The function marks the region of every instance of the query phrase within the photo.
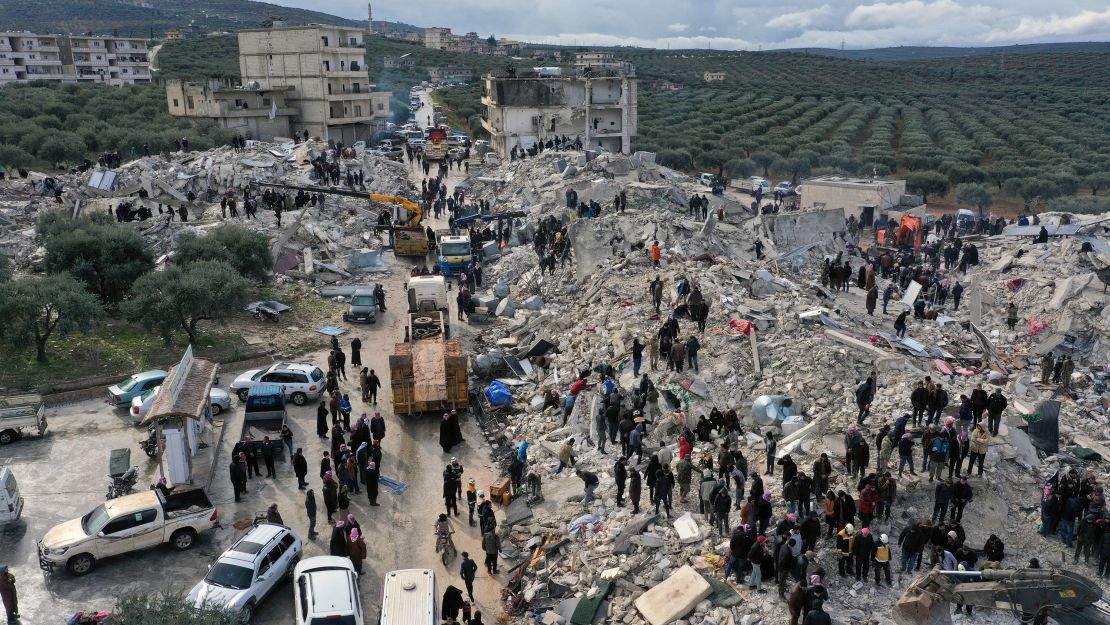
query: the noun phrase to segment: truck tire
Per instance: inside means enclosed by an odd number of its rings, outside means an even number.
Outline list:
[[[237,395],[240,401],[244,403],[247,401],[249,393],[249,389],[244,388],[237,391]]]
[[[13,442],[19,438],[19,434],[16,430],[12,429],[7,429],[0,432],[0,445],[5,445]]]
[[[170,543],[176,551],[185,551],[191,548],[195,544],[196,536],[196,532],[190,528],[177,529],[171,536]]]
[[[80,577],[85,575],[92,571],[95,566],[96,560],[91,554],[79,554],[67,560],[66,567],[71,575]]]
[[[296,392],[291,395],[291,399],[294,404],[298,406],[304,406],[307,402],[307,396],[302,392]]]

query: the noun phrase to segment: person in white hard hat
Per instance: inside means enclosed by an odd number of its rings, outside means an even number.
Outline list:
[[[888,586],[892,585],[890,566],[890,560],[891,554],[888,535],[884,533],[880,535],[879,540],[874,546],[872,559],[874,566],[874,576],[876,585],[880,585],[880,572],[885,573],[886,581]]]

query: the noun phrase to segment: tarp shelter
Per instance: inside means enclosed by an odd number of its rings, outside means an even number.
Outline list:
[[[211,419],[209,395],[215,379],[218,363],[202,359],[194,359],[190,345],[179,363],[171,368],[157,395],[149,412],[140,425],[157,424],[160,437],[165,437],[165,445],[159,457],[160,471],[172,485],[194,483],[193,468],[193,458],[200,449],[200,439],[205,429],[207,421]]]

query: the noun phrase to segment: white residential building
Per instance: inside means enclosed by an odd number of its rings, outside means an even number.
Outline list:
[[[38,80],[73,82],[96,82],[119,86],[121,85],[151,82],[147,41],[142,38],[48,35],[39,35],[23,32],[0,32],[0,84]]]
[[[365,65],[364,29],[319,25],[242,30],[238,32],[240,73],[244,86],[256,83],[263,89],[294,87],[285,97],[287,104],[300,112],[293,120],[295,134],[307,129],[311,136],[340,141],[348,145],[360,140],[370,141],[376,123],[383,124],[391,115],[389,103],[390,92],[374,92]]]
[[[587,150],[601,148],[616,153],[630,153],[631,138],[637,134],[637,81],[623,73],[597,77],[526,74],[512,77],[485,75],[482,103],[487,107],[482,126],[491,134],[491,144],[502,158],[507,158],[513,147],[528,148],[538,141],[558,136],[580,137]]]

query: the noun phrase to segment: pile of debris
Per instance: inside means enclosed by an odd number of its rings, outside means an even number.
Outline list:
[[[464,336],[479,385],[497,379],[514,393],[512,406],[487,409],[483,417],[498,459],[506,458],[521,439],[531,441],[528,469],[543,477],[545,501],[529,509],[521,497],[507,509],[507,554],[514,562],[512,615],[527,606],[545,623],[591,623],[599,619],[627,623],[786,623],[784,602],[720,583],[727,536],[720,536],[698,512],[695,476],[689,505],[676,502],[671,518],[656,517],[649,501],[640,516],[616,505],[612,469],[620,448],[603,455],[595,446],[600,389],[581,392],[568,416],[543,401],[552,388],[563,396],[579,371],[611,368],[620,389],[636,388],[630,355],[634,337],[649,345],[669,316],[678,318],[680,339],[698,336],[700,370],[669,371],[664,356],[654,371],[645,352],[643,366],[659,392],[641,466],[663,447],[677,460],[677,433],[714,409],[735,410],[742,420],[742,434],[713,431],[713,442],[696,444],[712,451],[727,439],[747,456],[753,472],[765,462],[764,434],[780,436],[776,457],[790,456],[803,471],[823,452],[835,462],[831,488],[856,495],[856,484],[844,469],[844,432],[858,417],[854,390],[867,376],[875,376],[878,391],[862,430],[872,442],[880,426],[909,411],[912,387],[927,376],[947,386],[951,416],[976,384],[1001,388],[1011,403],[987,454],[987,479],[971,478],[976,494],[964,522],[969,544],[977,548],[993,533],[1006,541],[1009,566],[1020,567],[1031,556],[1048,566],[1062,565],[1055,542],[1038,536],[1040,487],[1059,467],[1080,466],[1104,476],[1110,456],[1107,373],[1110,300],[1094,272],[1110,264],[1103,238],[1090,252],[1081,237],[1051,240],[1047,247],[1007,235],[975,239],[982,261],[966,275],[950,274],[966,285],[961,308],[945,308],[935,321],[911,319],[907,338],[894,335],[893,318],[913,303],[890,302],[889,314],[867,315],[862,288],[836,293],[821,285],[821,264],[842,252],[856,270],[865,261],[850,254],[855,246],[876,245],[847,236],[843,210],[752,217],[740,201],[711,195],[708,219],[689,216],[688,199],[706,189],[689,178],[653,163],[652,155],[612,156],[569,163],[566,154],[545,153],[469,180],[467,194],[493,200],[494,211],[523,210],[530,215],[507,248],[488,246],[478,305],[503,313],[495,325],[472,325]],[[910,578],[889,589],[832,575],[824,580],[832,596],[826,607],[839,622],[889,623],[890,607]],[[931,512],[934,485],[909,474],[899,479],[893,518],[873,521],[872,530],[896,539],[903,527]],[[568,226],[574,260],[543,274],[529,241],[539,220],[551,217]],[[1066,387],[1039,384],[1039,359],[1046,349],[1072,353],[1077,369]],[[573,437],[577,466],[599,476],[598,500],[585,510],[581,505],[583,484],[572,472],[557,472],[559,449]],[[676,287],[695,283],[710,306],[708,326],[700,333]],[[1044,420],[1059,409],[1059,445],[1037,448],[1027,431],[1031,421]],[[578,218],[563,199],[572,188],[581,202],[595,199],[605,208],[598,218]],[[837,569],[831,540],[811,555],[811,568]],[[784,514],[779,477],[767,475],[764,486],[774,495],[776,519]],[[658,276],[667,284],[660,312],[654,310],[648,286]],[[1027,321],[1010,331],[1006,324],[1008,301],[1015,301]],[[790,397],[796,417],[765,411]],[[664,251],[657,269],[648,252],[656,240]],[[610,208],[622,190],[628,197],[626,212]],[[1088,234],[1100,226],[1071,217]],[[1097,452],[1079,457],[1072,446]]]
[[[113,169],[99,168],[53,176],[31,172],[28,178],[0,180],[0,251],[8,254],[23,270],[40,270],[44,252],[34,239],[34,225],[40,211],[61,210],[72,216],[102,212],[114,216],[120,203],[128,203],[136,213],[145,207],[151,218],[126,222],[143,234],[162,263],[171,257],[176,239],[185,232],[203,232],[230,220],[263,234],[274,243],[275,272],[297,279],[311,278],[333,283],[367,270],[384,270],[381,239],[371,229],[381,209],[362,199],[332,195],[324,196],[324,206],[284,211],[280,227],[274,214],[260,205],[256,219],[245,219],[243,192],[249,189],[254,198],[261,195],[265,187],[250,188],[253,182],[318,188],[311,161],[320,155],[335,157],[334,146],[316,140],[297,144],[274,144],[255,142],[241,150],[223,146],[203,151],[141,157]],[[357,185],[349,190],[411,197],[416,193],[404,165],[366,152],[362,147],[345,149],[338,160],[342,172],[362,173],[364,189]],[[240,218],[223,217],[220,204],[222,197],[236,196]],[[42,186],[48,177],[64,189],[60,204]],[[175,212],[186,207],[188,221],[183,223]],[[275,189],[293,196],[296,190]],[[348,189],[343,180],[337,188]]]

